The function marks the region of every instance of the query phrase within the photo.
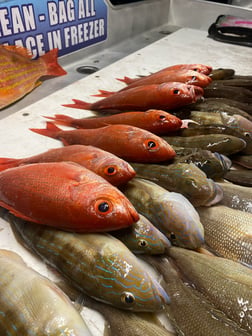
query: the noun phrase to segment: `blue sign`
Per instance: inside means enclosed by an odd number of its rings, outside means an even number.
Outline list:
[[[107,6],[104,0],[59,0],[52,1],[30,0],[29,2],[25,0],[5,1],[0,1],[0,44],[17,45],[21,45],[32,51],[35,58],[54,48],[58,48],[60,56],[100,42],[106,40],[107,36]]]

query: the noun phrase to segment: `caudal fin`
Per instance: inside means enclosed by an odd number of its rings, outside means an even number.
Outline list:
[[[92,110],[92,104],[81,100],[73,99],[74,104],[64,104],[61,106],[67,107],[81,109],[88,110]]]
[[[136,79],[125,76],[124,78],[118,78],[116,79],[124,83],[129,84],[130,84],[136,80]]]
[[[114,94],[116,92],[111,91],[101,90],[98,91],[101,93],[97,94],[91,96],[98,97],[108,97]]]
[[[42,59],[46,66],[46,75],[55,76],[61,76],[67,74],[67,73],[58,63],[58,49],[56,48],[52,50],[51,50],[42,56],[41,57],[41,61]]]
[[[30,128],[31,131],[45,136],[57,139],[58,133],[62,131],[62,129],[61,129],[55,125],[51,122],[47,122],[46,124],[46,128],[44,129],[40,129]]]
[[[18,166],[21,160],[21,159],[5,158],[0,158],[0,171],[7,170],[5,169],[16,167]]]
[[[44,116],[46,118],[52,120],[57,124],[68,126],[72,126],[72,121],[75,119],[69,116],[60,114],[56,114],[54,117]]]

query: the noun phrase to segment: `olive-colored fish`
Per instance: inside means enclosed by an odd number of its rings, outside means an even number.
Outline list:
[[[158,135],[169,133],[167,132],[178,130],[182,125],[182,120],[167,112],[160,110],[148,110],[146,111],[140,111],[126,112],[113,115],[90,118],[86,118],[76,119],[66,115],[56,114],[55,117],[45,117],[52,120],[57,124],[60,124],[77,128],[82,128],[86,129],[93,128],[98,128],[113,124],[123,124],[130,125],[144,129]]]
[[[245,131],[242,130],[237,127],[224,125],[220,124],[194,124],[190,123],[188,128],[180,129],[176,134],[180,136],[184,136],[188,137],[200,135],[216,134],[220,134],[225,135],[223,134],[231,135],[235,137],[239,138],[245,141],[246,145],[244,149],[242,149],[242,153],[245,154],[252,154],[252,133]]]
[[[214,179],[218,179],[223,177],[227,171],[232,167],[232,161],[228,157],[222,154],[216,153],[218,152],[212,153],[211,151],[194,148],[174,148],[176,152],[176,156],[173,161],[175,163],[192,163],[204,172],[208,178]]]
[[[221,154],[228,155],[236,153],[242,151],[246,146],[246,142],[242,139],[230,135],[220,134],[209,134],[207,135],[200,135],[187,137],[175,136],[162,136],[163,139],[167,141],[170,145],[174,146],[181,147],[199,148],[209,150],[212,152],[217,152]]]
[[[8,169],[0,172],[0,205],[19,217],[32,222],[71,231],[80,232],[90,232],[109,231],[127,227],[139,219],[138,214],[132,205],[128,200],[119,190],[104,179],[86,168],[71,162],[52,162],[48,163],[36,163]]]
[[[194,206],[198,206],[202,205],[209,206],[220,201],[222,197],[222,190],[212,180],[207,178],[204,172],[202,171],[192,163],[177,163],[166,165],[156,165],[138,164],[132,163],[137,174],[137,176],[154,182],[167,190],[183,194]]]
[[[0,158],[0,171],[10,168],[26,164],[46,162],[54,162],[69,161],[77,163],[87,168],[106,179],[107,181],[116,186],[125,183],[136,175],[132,167],[125,161],[116,156],[111,153],[98,148],[99,147],[80,145],[72,145],[61,148],[52,149],[34,156],[21,159],[5,158]]]
[[[222,205],[216,205],[208,208],[202,207],[197,209],[202,223],[204,227],[205,237],[205,241],[212,251],[220,256],[240,262],[252,268],[252,214],[233,209]]]
[[[241,87],[236,87],[219,85],[215,82],[210,86],[212,87],[208,87],[204,88],[204,97],[209,98],[228,98],[232,97],[232,99],[239,101],[239,102],[251,104],[252,102],[252,92],[248,89]]]
[[[118,309],[115,307],[96,301],[89,297],[83,297],[84,306],[97,311],[105,318],[105,329],[104,336],[114,336],[118,335],[123,336],[175,336],[175,334],[163,327],[155,314],[151,313],[136,313],[129,311]]]
[[[235,100],[226,98],[204,98],[204,100],[203,101],[199,101],[190,105],[190,108],[194,110],[199,110],[213,112],[226,112],[230,114],[238,114],[242,115],[250,120],[252,120],[252,107],[248,104],[243,102],[239,102]]]
[[[209,75],[212,79],[213,80],[219,80],[233,78],[234,74],[235,76],[235,71],[234,69],[222,68],[218,68],[216,69],[212,69],[211,73]]]
[[[224,179],[225,179],[231,182],[239,185],[248,187],[252,187],[252,171],[249,169],[231,169],[225,174]]]
[[[233,162],[248,169],[252,169],[252,155],[235,155],[231,157],[232,161]]]
[[[217,80],[213,82],[213,86],[214,86],[216,82],[217,86],[223,85],[224,86],[242,87],[249,89],[250,91],[252,88],[252,80],[247,78],[232,78],[228,79],[223,79]]]
[[[181,194],[174,192],[170,192],[153,182],[144,179],[134,178],[123,187],[123,191],[128,198],[136,208],[138,212],[145,216],[147,218],[168,237],[172,244],[175,244],[187,248],[195,249],[201,246],[204,241],[204,231],[197,212],[190,202]]]
[[[136,257],[121,241],[110,235],[101,233],[89,234],[78,234],[56,230],[39,225],[35,226],[28,222],[24,222],[7,214],[7,220],[12,222],[15,229],[22,238],[23,242],[47,263],[54,267],[63,275],[68,278],[73,286],[92,297],[122,309],[128,309],[134,311],[148,311],[152,312],[161,310],[170,301],[168,296],[162,287],[152,275],[147,271],[143,267]]]
[[[114,236],[123,242],[133,253],[138,254],[164,254],[171,245],[167,237],[160,231],[146,218],[141,214],[139,215],[140,219],[137,222],[132,224],[132,226],[126,229],[123,229],[113,232],[113,236]]]
[[[21,257],[12,251],[0,250],[0,270],[1,274],[0,289],[0,303],[1,307],[0,318],[0,331],[1,335],[19,336],[23,335],[56,336],[91,336],[91,333],[80,315],[74,307],[69,299],[58,286],[26,265]]]
[[[243,330],[236,324],[225,316],[222,312],[216,309],[203,295],[193,288],[184,283],[181,279],[179,273],[168,259],[164,257],[149,257],[143,258],[159,271],[165,282],[164,287],[171,297],[171,301],[170,305],[167,305],[166,310],[169,318],[176,331],[178,336],[200,336],[204,335],[211,336],[248,336],[247,332]]]
[[[227,317],[234,321],[242,328],[251,333],[252,327],[252,270],[249,268],[237,262],[221,257],[206,255],[192,251],[176,247],[169,248],[169,254],[172,258],[187,281],[199,291],[218,309],[225,313]]]
[[[19,46],[10,46],[0,45],[0,69],[1,73],[0,84],[0,109],[1,109],[15,102],[23,97],[42,83],[38,80],[43,76],[59,76],[67,74],[58,63],[57,60],[58,50],[54,49],[50,51],[36,60],[32,60],[32,55],[30,51],[23,47]]]
[[[159,162],[172,159],[176,154],[170,145],[160,137],[150,132],[134,126],[117,124],[115,125],[109,125],[101,128],[93,129],[62,130],[52,123],[48,122],[46,129],[31,129],[33,132],[60,140],[66,145],[76,144],[91,145],[100,148],[128,161],[143,162]]]
[[[251,213],[252,215],[252,191],[250,187],[241,186],[231,183],[222,182],[218,182],[218,185],[222,188],[223,192],[223,197],[221,201],[220,200],[220,204],[235,209]]]

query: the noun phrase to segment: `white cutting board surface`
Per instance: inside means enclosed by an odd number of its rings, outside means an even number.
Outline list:
[[[46,81],[41,85],[51,85],[52,94],[39,101],[0,121],[0,140],[1,146],[0,157],[11,157],[18,158],[25,157],[40,153],[49,149],[63,146],[59,141],[30,132],[29,128],[44,128],[46,119],[42,116],[52,116],[56,114],[66,114],[77,118],[91,116],[93,112],[63,107],[61,104],[71,103],[73,98],[93,102],[101,98],[90,96],[97,93],[99,89],[114,91],[121,89],[125,85],[115,79],[126,76],[133,77],[137,75],[146,75],[150,72],[154,72],[170,65],[182,63],[201,63],[210,65],[214,68],[233,68],[239,75],[252,75],[252,48],[217,42],[207,37],[207,32],[184,28],[118,61],[103,69],[56,92],[53,92],[53,79]],[[49,269],[17,243],[8,224],[0,218],[0,248],[12,249],[22,255],[27,264],[46,276],[53,277]],[[88,321],[93,327],[94,334],[98,336],[102,334],[102,323],[96,321],[97,316],[86,312]],[[36,95],[36,89],[30,94]]]

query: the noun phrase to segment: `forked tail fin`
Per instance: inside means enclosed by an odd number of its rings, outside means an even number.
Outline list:
[[[103,90],[99,90],[99,92],[101,93],[97,94],[91,96],[98,97],[108,97],[114,94],[115,93],[117,92]]]
[[[46,71],[46,75],[55,76],[61,76],[67,74],[67,73],[59,64],[57,59],[58,57],[58,49],[56,48],[52,50],[41,56],[41,60],[45,63],[47,72]]]
[[[72,126],[72,121],[75,119],[71,117],[66,115],[60,114],[56,114],[54,117],[44,116],[46,118],[52,120],[57,124],[68,126]]]
[[[118,78],[116,79],[124,83],[129,84],[130,84],[136,80],[135,78],[131,78],[126,76],[123,78]]]
[[[92,103],[89,103],[81,100],[73,99],[74,104],[64,104],[61,106],[67,107],[81,109],[88,110],[92,110]]]
[[[55,125],[51,122],[47,122],[46,124],[46,128],[44,129],[40,129],[30,128],[31,131],[45,136],[57,139],[58,133],[62,131],[62,129],[61,129]]]
[[[17,167],[22,160],[22,159],[5,158],[0,158],[0,171],[6,170],[6,169],[10,168]]]

